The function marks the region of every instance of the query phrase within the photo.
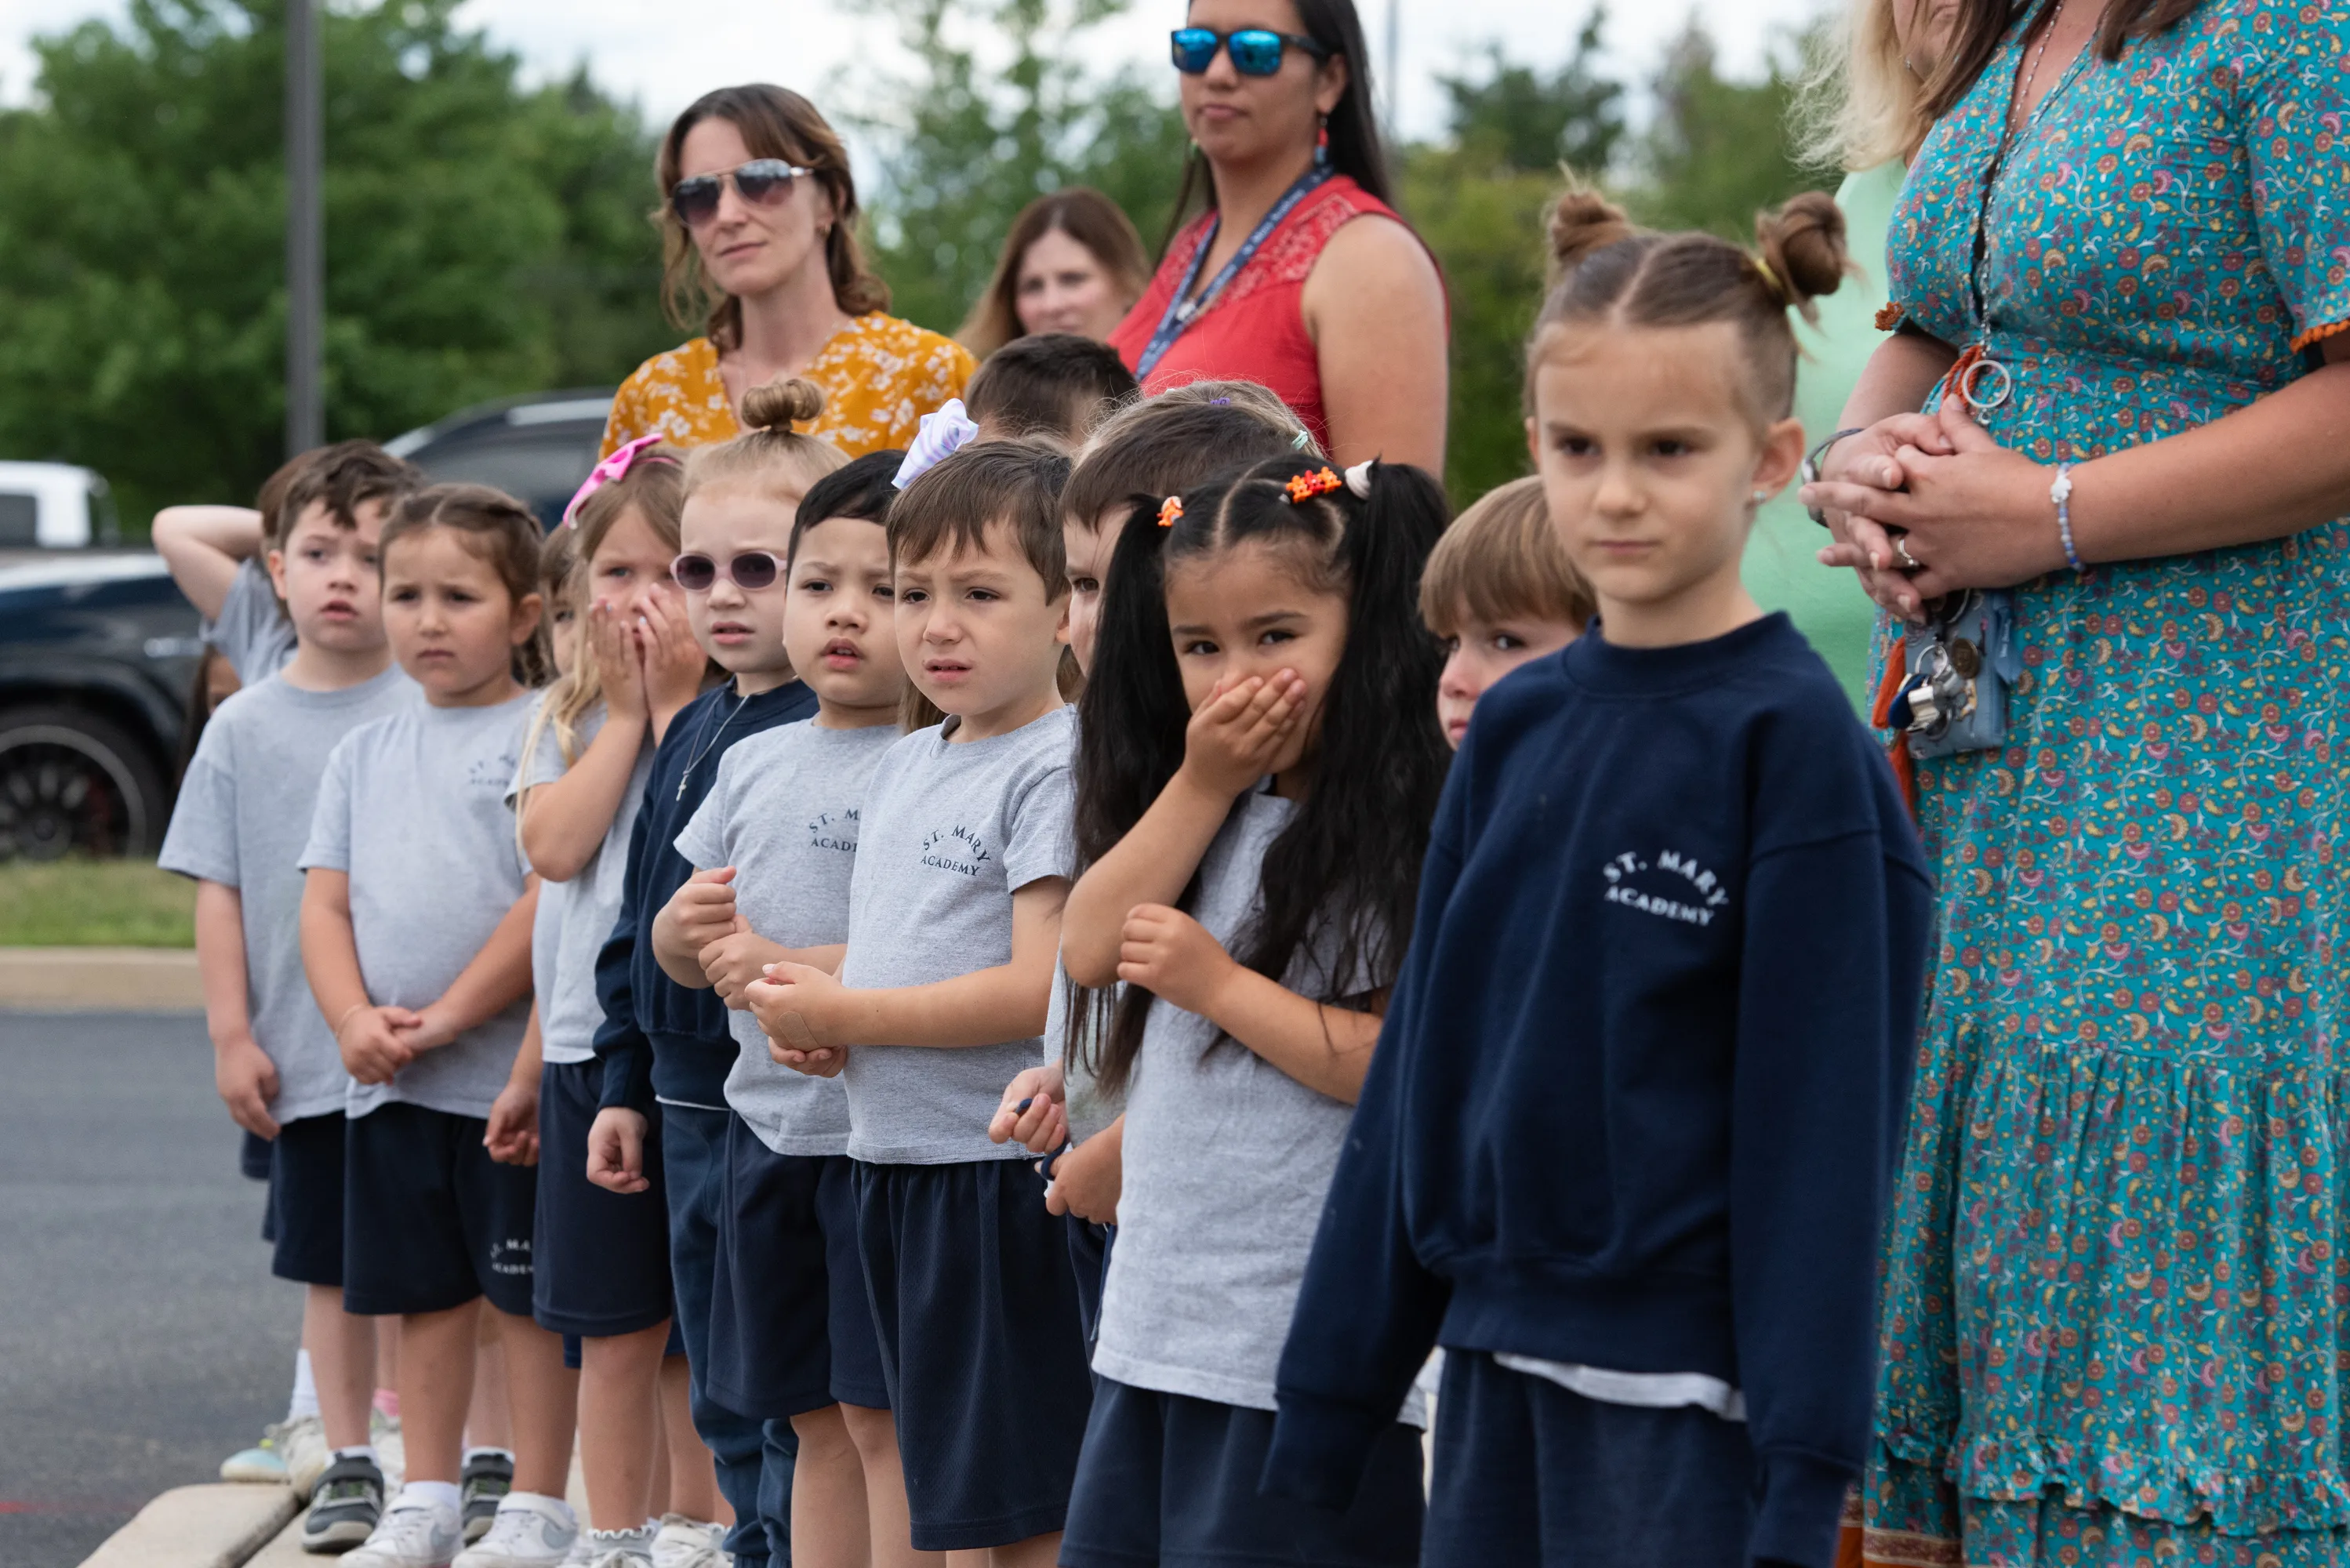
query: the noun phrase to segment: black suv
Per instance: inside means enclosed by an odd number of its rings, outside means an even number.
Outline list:
[[[66,549],[9,553],[0,562],[0,858],[154,853],[168,820],[191,691],[202,652],[200,619],[153,554]],[[596,459],[611,393],[577,389],[473,407],[386,443],[434,478],[493,483],[526,500],[550,528]]]

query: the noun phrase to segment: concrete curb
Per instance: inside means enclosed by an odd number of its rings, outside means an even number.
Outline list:
[[[195,954],[192,949],[90,948],[0,948],[0,1009],[38,1011],[166,1012],[202,1012],[203,1002]]]
[[[290,1486],[244,1483],[213,1483],[179,1488],[161,1494],[84,1562],[81,1568],[241,1568],[299,1511]]]

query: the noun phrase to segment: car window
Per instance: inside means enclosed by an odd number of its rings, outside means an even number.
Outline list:
[[[0,490],[0,548],[31,548],[38,544],[39,498],[31,493]]]
[[[595,464],[603,427],[583,423],[567,426],[500,428],[430,443],[414,452],[411,459],[435,481],[478,483],[495,486],[527,502],[547,528],[559,523],[563,508]]]

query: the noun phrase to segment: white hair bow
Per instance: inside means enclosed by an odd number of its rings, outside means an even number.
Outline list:
[[[920,429],[893,481],[893,487],[902,492],[924,472],[959,450],[977,435],[979,427],[968,418],[963,402],[959,398],[951,400],[936,411],[920,417]]]

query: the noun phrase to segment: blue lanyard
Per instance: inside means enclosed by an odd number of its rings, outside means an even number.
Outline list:
[[[1216,236],[1220,217],[1203,237],[1157,327],[1141,354],[1135,369],[1138,380],[1146,379],[1187,327],[1211,304],[1253,256],[1262,244],[1303,200],[1330,178],[1334,171],[1318,162],[1295,182],[1253,229],[1237,251],[1194,302],[1191,294]]]

